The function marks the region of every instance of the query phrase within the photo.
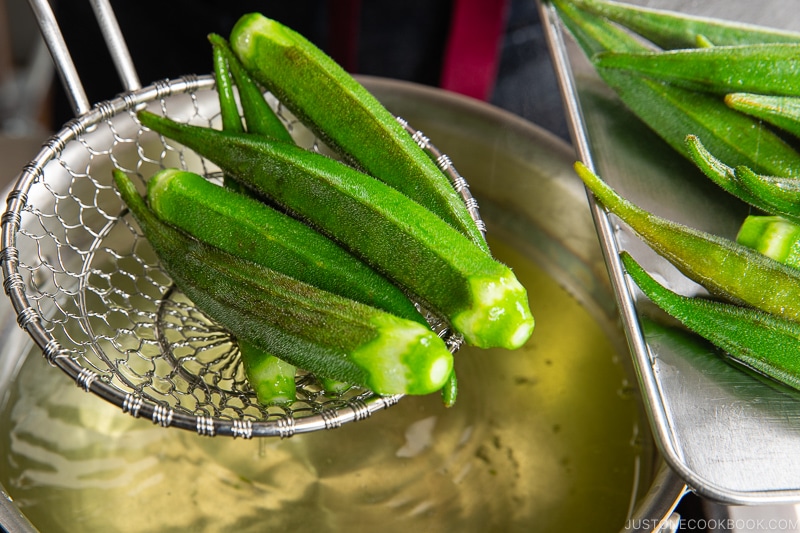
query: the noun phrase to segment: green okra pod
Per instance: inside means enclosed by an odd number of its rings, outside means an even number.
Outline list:
[[[745,93],[730,93],[725,96],[725,102],[731,108],[767,122],[778,128],[800,138],[800,97],[792,96],[780,96]]]
[[[178,228],[206,243],[333,293],[379,308],[403,318],[427,325],[426,321],[406,295],[394,284],[315,229],[251,197],[217,186],[196,173],[173,169],[158,171],[148,182],[147,200],[150,207],[161,220]]]
[[[627,253],[623,252],[620,256],[627,273],[648,298],[691,330],[705,338],[724,351],[736,362],[795,389],[800,389],[800,324],[759,310],[696,297],[689,297],[677,294],[660,285]]]
[[[796,83],[800,70],[800,43],[776,43],[723,46],[638,53],[620,52],[604,52],[594,57],[593,61],[598,68],[609,69],[621,69],[690,89],[723,95],[734,92],[747,92],[770,95],[800,96],[800,84]]]
[[[774,214],[784,214],[796,220],[800,220],[800,179],[794,177],[768,176],[757,174],[747,167],[741,166],[734,170],[736,178],[756,197],[766,205],[773,208],[764,210]]]
[[[592,13],[581,4],[568,0],[551,0],[562,22],[578,43],[587,57],[591,59],[595,54],[608,51],[627,52],[645,52],[653,50],[619,26],[612,24],[606,19]]]
[[[208,38],[214,49],[215,53],[223,57],[239,91],[247,132],[262,135],[266,135],[285,142],[294,142],[294,140],[282,121],[269,105],[262,91],[252,79],[230,49],[228,42],[221,36],[217,34],[210,34]]]
[[[702,138],[710,151],[732,166],[746,166],[766,175],[794,176],[800,171],[800,155],[788,144],[760,121],[731,109],[720,99],[713,95],[701,93],[648,78],[633,72],[615,69],[597,68],[598,74],[615,92],[626,106],[676,151],[688,158],[692,157],[685,143],[687,135],[692,134]],[[580,9],[565,0],[555,0],[555,5],[563,22],[591,60],[603,51],[630,52],[645,52],[650,50],[632,35],[607,20]]]
[[[534,325],[525,289],[508,267],[497,261],[468,238],[430,211],[393,188],[334,159],[288,144],[250,135],[237,135],[206,128],[182,124],[143,110],[138,116],[143,125],[190,148],[213,162],[239,182],[263,194],[320,230],[400,286],[430,309],[446,319],[469,343],[479,347],[497,346],[512,349],[520,347],[531,335]]]
[[[674,149],[685,157],[692,159],[686,143],[687,134],[701,138],[709,151],[732,166],[747,166],[769,175],[797,176],[800,171],[800,155],[784,140],[759,121],[746,116],[729,108],[718,98],[627,73],[599,69],[600,76],[613,88],[625,105]]]
[[[747,246],[777,261],[794,268],[800,269],[800,225],[779,216],[765,215],[749,215],[741,225],[736,240],[741,244]]]
[[[173,281],[196,305],[239,339],[294,366],[321,376],[364,386],[379,394],[426,394],[441,389],[452,370],[452,355],[436,333],[418,323],[400,318],[372,307],[328,292],[201,242],[160,221],[148,207],[129,178],[116,169],[113,174],[119,193]]]
[[[749,204],[762,210],[769,214],[780,215],[790,219],[800,221],[800,204],[794,203],[799,196],[797,178],[791,177],[774,177],[757,174],[746,166],[740,165],[735,168],[727,165],[710,153],[696,135],[689,135],[686,139],[686,146],[690,157],[702,172],[724,190]]]
[[[227,58],[223,52],[218,46],[212,47],[213,55],[214,74],[220,106],[220,111],[222,122],[222,126],[225,131],[238,132],[243,132],[244,129],[236,100],[233,82],[229,75]]]
[[[223,130],[233,132],[244,132],[244,129],[235,95],[235,89],[228,68],[228,61],[221,49],[216,46],[212,48],[213,64],[213,68],[217,91]],[[239,185],[228,177],[224,177],[224,182],[225,186],[235,189],[240,189]]]
[[[297,396],[295,380],[296,368],[292,365],[243,340],[236,340],[246,377],[258,400],[263,405],[277,404],[282,405],[289,404],[295,401]]]
[[[354,166],[394,187],[429,209],[470,238],[478,246],[488,251],[482,232],[446,176],[389,111],[370,93],[337,63],[300,34],[274,20],[254,13],[242,16],[233,29],[229,41],[234,52],[251,75],[269,90],[327,145]]]
[[[690,48],[696,45],[696,38],[700,35],[717,45],[733,45],[767,43],[800,42],[800,34],[754,25],[722,20],[715,18],[688,15],[680,12],[645,7],[621,2],[594,0],[571,0],[576,6],[597,16],[603,17],[621,25],[649,40],[664,49]]]
[[[284,404],[292,402],[296,397],[295,378],[296,368],[246,342],[239,342],[239,349],[243,366],[249,383],[253,386],[260,404]],[[223,130],[242,133],[244,129],[235,95],[234,85],[229,72],[230,59],[221,46],[213,45],[212,50],[214,73],[218,95]],[[243,187],[225,175],[222,180],[228,189],[243,192]]]
[[[661,218],[634,205],[620,196],[610,187],[581,163],[576,163],[576,170],[586,185],[605,208],[622,220],[654,250],[678,268],[684,275],[705,287],[712,294],[796,321],[800,321],[800,272],[784,265],[734,241],[701,231]]]

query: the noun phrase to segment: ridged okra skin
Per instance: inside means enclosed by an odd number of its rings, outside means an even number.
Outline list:
[[[653,249],[691,279],[702,285],[713,294],[724,297],[735,303],[742,303],[800,323],[800,272],[780,263],[736,242],[661,218],[638,207],[623,198],[585,166],[577,162],[576,170],[586,185],[604,206],[625,223]]]
[[[593,62],[597,68],[626,70],[691,89],[722,94],[741,92],[769,95],[800,96],[800,88],[797,83],[797,63],[800,58],[800,43],[772,43],[729,46],[721,46],[665,51],[653,51],[640,53],[604,52],[594,57]]]
[[[604,17],[629,29],[665,49],[690,48],[695,46],[699,35],[717,46],[765,43],[800,42],[800,34],[776,29],[706,17],[694,16],[668,10],[649,8],[621,2],[596,0],[572,0],[571,3],[597,16]]]
[[[509,268],[491,257],[458,231],[431,212],[395,189],[338,161],[289,144],[177,123],[173,120],[144,111],[138,114],[142,124],[186,146],[217,164],[226,174],[265,195],[310,223],[450,321],[451,325],[471,344],[480,347],[519,348],[530,336],[534,326],[526,291]]]
[[[114,176],[119,192],[167,271],[175,283],[198,307],[240,339],[295,366],[321,376],[364,386],[380,394],[427,394],[441,389],[452,369],[452,355],[439,337],[428,328],[352,300],[340,297],[205,244],[160,221],[148,207],[126,174],[116,170]]]
[[[328,238],[309,226],[251,197],[219,186],[194,173],[173,169],[165,169],[158,172],[148,181],[148,204],[160,219],[211,245],[323,289],[417,322],[427,326],[427,322],[407,296],[394,284]]]
[[[713,154],[733,167],[744,165],[762,174],[778,176],[796,176],[800,167],[800,157],[794,148],[764,123],[731,109],[717,96],[687,89],[644,76],[636,72],[600,66],[599,58],[610,53],[631,54],[646,54],[652,51],[633,35],[608,20],[577,8],[585,4],[562,0],[553,0],[561,19],[578,42],[604,82],[610,86],[629,109],[679,153],[692,158],[685,142],[688,135],[698,136]],[[728,186],[726,190],[738,195],[741,188],[732,183],[719,184]]]
[[[680,295],[672,292],[659,284],[627,253],[623,251],[621,258],[627,272],[648,298],[673,317],[726,352],[734,361],[773,379],[796,389],[800,389],[800,330],[800,324],[756,309],[734,305],[724,302]]]
[[[242,16],[233,29],[229,40],[232,49],[252,76],[269,90],[324,142],[349,162],[371,175],[391,185],[434,212],[454,227],[469,237],[479,246],[488,251],[483,236],[448,179],[395,118],[377,99],[332,59],[301,35],[278,22],[255,13]]]

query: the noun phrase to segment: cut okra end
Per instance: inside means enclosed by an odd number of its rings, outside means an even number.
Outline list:
[[[377,394],[397,394],[424,395],[440,390],[446,382],[453,368],[453,357],[442,339],[435,333],[422,325],[387,314],[373,316],[371,323],[379,333],[373,340],[353,351],[349,358],[368,374],[365,385]]]
[[[743,221],[736,238],[737,242],[755,250],[777,261],[796,268],[800,268],[800,225],[779,216],[763,215],[750,215]]]
[[[295,379],[296,367],[246,342],[238,341],[240,354],[248,382],[254,391],[259,402],[263,405],[288,405],[296,401],[296,390]]]
[[[452,317],[452,326],[461,333],[468,344],[482,348],[498,347],[513,350],[521,347],[531,337],[534,327],[534,319],[530,310],[526,290],[509,269],[506,275],[497,277],[475,277],[470,280],[472,293],[475,297],[473,306]]]

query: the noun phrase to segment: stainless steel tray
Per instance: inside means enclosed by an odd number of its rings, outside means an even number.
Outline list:
[[[727,504],[800,503],[800,396],[737,370],[721,359],[709,344],[673,325],[626,282],[617,252],[627,249],[653,274],[667,280],[672,287],[689,295],[699,290],[592,201],[592,211],[616,294],[651,425],[665,460],[692,490],[708,498]],[[720,191],[637,120],[601,82],[548,3],[540,1],[540,13],[563,94],[578,157],[630,200],[669,219],[733,238],[748,208]],[[743,1],[641,0],[629,3],[800,31],[800,13],[779,0],[760,2]]]

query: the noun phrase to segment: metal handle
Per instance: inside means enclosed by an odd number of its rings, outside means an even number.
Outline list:
[[[50,53],[73,110],[78,117],[90,111],[91,106],[51,6],[48,0],[28,0],[39,26],[41,33]],[[142,87],[112,8],[108,0],[90,0],[96,18],[117,71],[126,90],[131,91]]]
[[[676,531],[680,522],[679,517],[674,513],[674,509],[688,490],[685,484],[666,463],[661,463],[648,492],[638,505],[634,513],[628,520],[621,533],[672,533]]]

